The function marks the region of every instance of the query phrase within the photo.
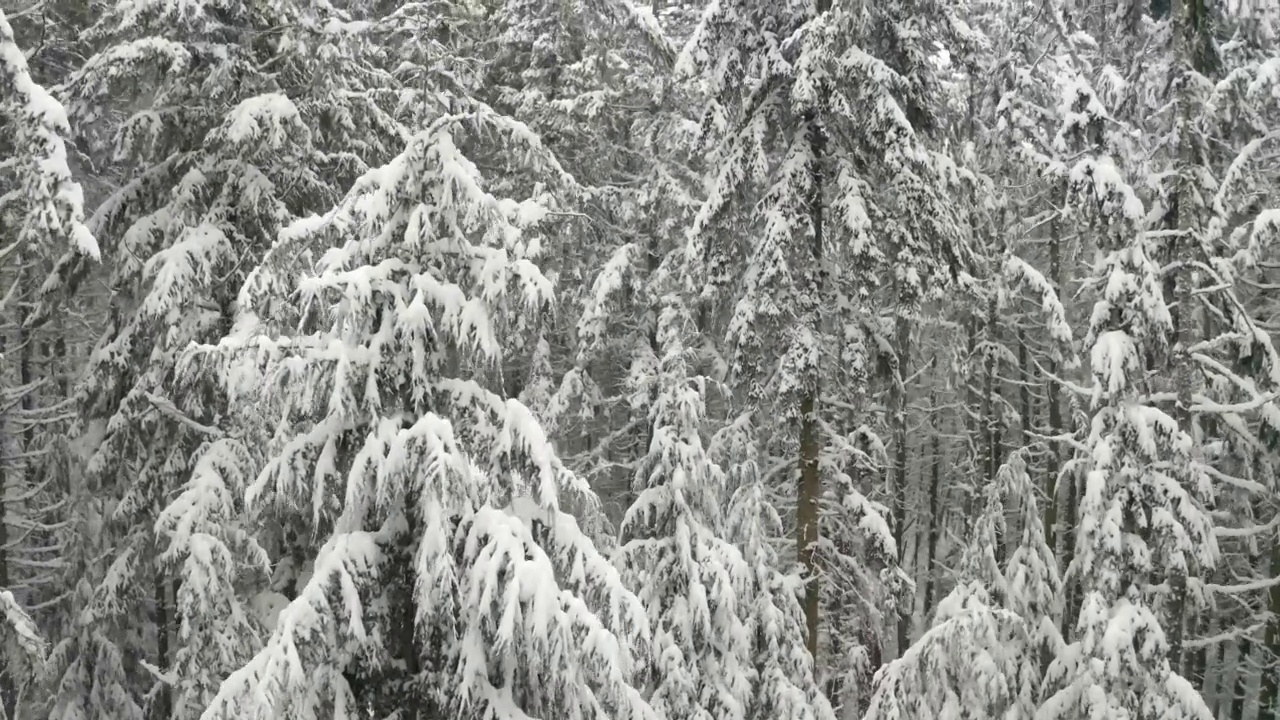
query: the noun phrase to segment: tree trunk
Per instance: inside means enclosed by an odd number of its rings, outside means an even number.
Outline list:
[[[935,567],[936,552],[941,529],[941,520],[939,506],[939,490],[941,470],[944,460],[940,437],[940,428],[934,426],[931,441],[931,464],[928,495],[929,511],[929,523],[926,552],[924,563],[924,584],[923,611],[927,619],[931,611],[936,590]],[[937,396],[935,391],[930,398],[931,415],[936,419],[939,415],[936,408]],[[936,356],[933,364],[937,367]]]
[[[1079,478],[1071,474],[1066,478],[1067,484],[1064,500],[1065,509],[1063,547],[1061,566],[1065,569],[1069,568],[1074,559],[1078,520],[1078,510],[1080,489]],[[1069,643],[1074,637],[1076,620],[1078,617],[1081,598],[1079,578],[1075,578],[1065,585],[1063,636]]]
[[[1258,720],[1276,720],[1277,713],[1278,685],[1280,669],[1277,665],[1280,661],[1280,584],[1272,584],[1268,593],[1269,622],[1266,627],[1264,639],[1264,657],[1268,662],[1264,666],[1260,684]],[[1270,563],[1270,578],[1280,577],[1280,543],[1273,541]]]
[[[170,619],[168,593],[168,583],[166,583],[163,570],[157,566],[154,576],[155,623],[157,638],[157,659],[156,666],[163,671],[168,671],[171,665],[170,652]],[[168,720],[172,717],[171,690],[168,683],[160,682],[152,708],[153,717],[157,720]]]
[[[10,437],[8,421],[3,407],[0,407],[0,590],[9,590],[12,579],[10,573],[10,542],[7,520],[8,505],[7,494],[9,486],[16,474],[12,470],[11,464],[17,455],[16,448],[11,448],[17,439]],[[0,720],[7,720],[13,717],[17,699],[17,680],[15,672],[0,665]],[[0,357],[4,354],[6,347],[6,336],[0,328]]]
[[[975,385],[976,372],[972,369],[976,360],[978,321],[976,313],[970,313],[968,319],[967,338],[966,367],[963,380],[965,388],[965,402],[963,407],[965,448],[970,487],[966,488],[967,495],[963,502],[963,513],[965,518],[972,518],[981,505],[977,504],[981,488],[979,477],[982,471],[981,446],[978,429],[980,424],[974,409],[979,406],[979,400]]]
[[[1249,674],[1248,664],[1252,654],[1252,641],[1246,637],[1241,641],[1236,666],[1236,676],[1234,681],[1230,705],[1229,720],[1244,720],[1247,695],[1247,685]]]
[[[1220,688],[1222,682],[1221,661],[1225,654],[1225,642],[1217,642],[1205,648],[1202,654],[1203,662],[1201,681],[1196,687],[1206,701],[1212,717],[1216,718],[1219,714],[1221,694]],[[1215,631],[1218,624],[1216,620],[1211,624],[1211,635]]]
[[[984,389],[982,426],[984,445],[984,486],[994,482],[1003,461],[1002,452],[1002,436],[1003,426],[999,416],[998,404],[1000,387],[998,378],[999,366],[994,348],[989,346],[998,342],[998,313],[997,301],[994,294],[988,299],[986,330],[988,348],[985,353],[984,372]],[[1007,554],[1006,539],[1003,532],[997,531],[995,557],[997,564],[1003,564]]]
[[[799,404],[800,420],[798,464],[800,477],[797,495],[797,553],[805,578],[804,610],[806,625],[806,646],[814,660],[815,674],[819,664],[817,660],[821,587],[815,553],[820,534],[819,500],[822,494],[822,481],[819,463],[821,448],[817,413],[820,393],[820,373],[815,366],[804,386]],[[806,112],[803,128],[808,134],[813,160],[811,168],[812,186],[808,207],[812,232],[810,279],[809,322],[815,335],[820,332],[820,312],[822,289],[824,226],[824,184],[825,134],[815,110]],[[829,8],[828,0],[819,0],[819,13]]]
[[[1048,444],[1046,476],[1045,480],[1046,500],[1043,525],[1045,529],[1047,546],[1059,557],[1064,557],[1058,547],[1058,481],[1062,466],[1059,442],[1055,440]],[[1057,380],[1050,377],[1045,383],[1046,396],[1048,408],[1049,434],[1056,437],[1061,435],[1064,431]],[[1056,292],[1062,294],[1061,273],[1061,240],[1056,218],[1050,222],[1049,252],[1050,256],[1050,273]],[[1050,371],[1056,376],[1060,375],[1061,370],[1055,354],[1049,360]]]
[[[908,458],[907,395],[906,385],[911,357],[911,341],[910,324],[905,314],[900,309],[895,322],[895,351],[897,362],[896,376],[894,380],[894,440],[895,452],[892,484],[889,490],[893,533],[898,552],[899,565],[905,567],[908,559],[905,529],[906,521],[907,473]],[[899,614],[896,631],[898,658],[904,652],[909,644],[910,628],[915,602],[906,605],[906,611]]]

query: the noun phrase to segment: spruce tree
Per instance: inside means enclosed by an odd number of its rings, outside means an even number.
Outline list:
[[[14,717],[22,691],[43,659],[41,635],[22,605],[48,602],[58,592],[46,570],[58,561],[46,549],[56,546],[58,485],[46,476],[41,458],[56,440],[60,427],[56,386],[48,387],[32,361],[48,337],[37,333],[61,302],[65,267],[72,264],[99,260],[99,245],[85,223],[83,193],[68,164],[69,123],[63,105],[33,79],[25,55],[4,12],[0,10],[0,128],[5,129],[0,166],[0,308],[0,458],[0,634],[3,638],[0,673],[0,717]]]
[[[688,258],[703,309],[725,341],[734,393],[778,424],[759,436],[776,439],[767,456],[791,455],[796,499],[796,551],[805,576],[806,648],[816,657],[821,633],[820,502],[830,481],[824,466],[835,440],[829,419],[834,401],[854,406],[865,387],[857,374],[869,367],[867,328],[876,325],[873,297],[891,290],[893,304],[912,307],[927,289],[948,281],[968,254],[967,224],[948,197],[963,185],[963,175],[928,136],[933,113],[928,99],[936,84],[936,72],[927,59],[935,42],[949,40],[954,26],[945,6],[933,2],[850,5],[822,0],[779,3],[730,0],[710,4],[677,64],[678,70],[696,80],[707,97],[702,112],[702,143],[710,170],[704,201],[689,230]],[[872,543],[895,548],[887,560],[897,561],[896,541]],[[849,346],[849,357],[836,357],[831,348]],[[853,372],[850,388],[833,379]],[[870,521],[863,528],[888,528],[884,521]],[[882,291],[879,277],[894,278]]]
[[[498,379],[506,330],[517,315],[548,310],[554,290],[535,262],[554,235],[556,194],[574,184],[527,126],[466,98],[456,98],[458,110],[434,120],[391,162],[364,174],[343,200],[325,215],[299,220],[281,236],[281,245],[330,246],[312,268],[281,263],[262,265],[247,283],[235,331],[209,352],[228,361],[227,387],[259,404],[276,430],[247,494],[254,511],[299,519],[311,533],[327,538],[263,649],[227,679],[204,717],[327,717],[359,712],[437,717],[657,717],[629,681],[650,646],[645,609],[579,525],[572,509],[588,518],[600,510],[591,490],[563,466],[528,407],[502,394]],[[518,198],[491,193],[480,163],[525,180]],[[291,301],[301,325],[279,331],[261,311]]]

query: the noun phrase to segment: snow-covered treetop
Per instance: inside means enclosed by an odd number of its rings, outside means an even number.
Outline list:
[[[935,42],[952,35],[955,24],[944,6],[934,2],[825,5],[807,0],[764,2],[722,0],[710,3],[677,63],[678,70],[697,79],[707,99],[702,118],[702,146],[709,149],[711,173],[704,201],[689,228],[687,255],[693,281],[706,300],[718,296],[731,311],[727,331],[739,372],[748,377],[772,377],[784,395],[809,375],[819,339],[804,332],[777,333],[799,314],[829,313],[855,307],[877,287],[890,285],[907,307],[950,280],[969,258],[968,219],[952,199],[975,179],[939,149],[928,133],[932,115],[928,96],[939,72],[931,60]],[[781,372],[750,359],[767,346],[781,358]],[[756,208],[740,214],[728,214],[729,207]]]
[[[567,510],[598,512],[591,489],[562,465],[539,423],[522,403],[495,393],[509,318],[546,311],[555,295],[536,263],[558,204],[552,191],[574,184],[527,126],[469,101],[465,111],[442,116],[411,138],[402,154],[366,173],[331,212],[296,221],[283,233],[270,258],[250,275],[240,295],[241,318],[220,345],[202,348],[224,357],[233,397],[260,399],[269,418],[280,418],[264,463],[247,493],[250,507],[303,515],[326,537],[312,576],[282,612],[266,648],[226,680],[205,718],[306,716],[326,708],[341,717],[363,700],[344,674],[348,667],[389,663],[386,578],[407,571],[414,637],[409,656],[430,657],[436,678],[456,691],[421,697],[452,716],[592,718],[602,712],[634,720],[652,720],[652,711],[629,681],[649,640],[645,610]],[[472,157],[476,153],[525,182],[507,183],[528,193],[520,200],[496,194]],[[284,316],[258,314],[267,299],[294,308]],[[289,249],[329,247],[313,264]],[[303,275],[292,295],[289,282],[268,280],[288,272]],[[392,547],[408,546],[407,567],[395,565]],[[300,319],[292,328],[277,320],[280,316]]]

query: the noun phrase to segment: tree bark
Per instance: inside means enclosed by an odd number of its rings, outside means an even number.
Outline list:
[[[1236,675],[1233,685],[1229,714],[1229,720],[1244,720],[1247,696],[1248,666],[1252,653],[1252,640],[1246,637],[1241,641],[1236,666]]]
[[[905,566],[908,558],[905,528],[906,521],[907,471],[908,458],[907,395],[906,385],[911,357],[911,330],[909,320],[900,309],[895,322],[895,351],[897,362],[896,376],[894,380],[894,437],[895,453],[892,485],[889,489],[893,532],[898,552],[899,566]],[[896,632],[899,658],[909,645],[910,625],[914,611],[914,601],[907,606],[908,612],[898,614]]]
[[[822,481],[819,464],[821,445],[817,412],[820,393],[820,374],[815,366],[804,386],[799,404],[800,423],[799,440],[799,483],[797,495],[797,553],[805,578],[804,610],[806,625],[806,648],[815,659],[813,671],[817,672],[817,660],[821,587],[815,553],[820,534],[819,500],[822,494]],[[806,114],[803,128],[808,134],[813,160],[811,168],[812,188],[807,202],[812,231],[809,305],[807,309],[812,332],[817,335],[821,330],[819,317],[822,289],[824,226],[824,163],[826,138],[816,110],[811,109]],[[825,12],[829,6],[827,0],[819,0],[819,12]]]
[[[931,611],[936,590],[935,570],[934,566],[938,542],[942,525],[939,506],[939,487],[944,456],[942,451],[939,428],[934,428],[931,440],[931,464],[928,495],[929,511],[929,523],[926,552],[924,562],[925,582],[923,602],[923,611],[927,618]],[[935,391],[930,402],[933,417],[939,416],[936,406],[937,395]]]
[[[1260,684],[1258,720],[1276,720],[1280,667],[1275,666],[1280,660],[1280,585],[1272,584],[1268,593],[1268,609],[1270,613],[1264,636],[1265,656],[1270,662],[1264,666]],[[1273,542],[1270,561],[1270,578],[1280,577],[1280,543]]]
[[[1043,524],[1045,529],[1047,546],[1062,558],[1058,548],[1058,481],[1062,466],[1059,442],[1049,442],[1045,481],[1046,499]],[[1054,436],[1060,436],[1064,431],[1061,410],[1059,390],[1056,379],[1050,378],[1045,382],[1049,427],[1049,433]],[[1061,276],[1061,239],[1056,217],[1050,222],[1049,233],[1050,272],[1055,290],[1061,295],[1062,291]],[[1055,353],[1049,360],[1050,371],[1058,377],[1061,371]]]

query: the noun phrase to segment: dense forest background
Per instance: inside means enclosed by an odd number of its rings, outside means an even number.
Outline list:
[[[1276,720],[1280,667],[1280,358],[1269,333],[1280,324],[1280,4],[1267,0],[0,0],[0,720],[378,719],[575,720]]]

